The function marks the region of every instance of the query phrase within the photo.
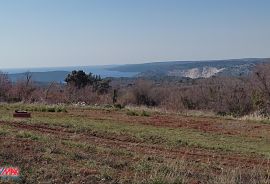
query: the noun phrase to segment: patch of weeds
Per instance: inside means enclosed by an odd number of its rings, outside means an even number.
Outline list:
[[[89,153],[97,153],[98,151],[97,147],[93,145],[88,145],[87,144],[86,149]]]
[[[60,167],[58,171],[61,175],[62,177],[62,182],[60,183],[66,183],[68,182],[70,178],[74,177],[74,173],[75,174],[72,169],[72,168],[65,166],[61,166],[63,167]]]
[[[57,144],[53,144],[49,146],[50,152],[52,154],[61,154],[62,152],[58,145]]]
[[[84,154],[79,152],[75,152],[72,157],[74,160],[83,160],[87,159],[87,155]]]
[[[56,112],[56,108],[54,107],[48,107],[47,110],[49,112]]]
[[[136,165],[134,169],[135,169],[135,171],[142,173],[147,173],[151,172],[151,171],[153,168],[152,164],[150,164],[149,160],[148,162],[144,160],[140,162],[140,163]]]
[[[55,105],[51,105],[35,104],[22,104],[20,105],[13,105],[14,108],[17,109],[29,111],[34,112],[67,112],[66,108],[64,107],[66,106]]]
[[[105,109],[110,109],[114,107],[113,105],[107,104],[105,105],[104,106]]]
[[[97,166],[97,162],[93,160],[89,160],[84,164],[89,168],[96,168]]]
[[[150,184],[169,184],[169,183],[165,181],[165,180],[159,177],[152,179],[146,183]]]
[[[43,108],[39,108],[41,109],[36,111],[44,112],[47,112],[47,108],[45,107],[41,107]]]
[[[40,147],[36,147],[32,150],[35,152],[38,153],[42,152],[40,153],[45,153],[46,152],[46,148],[42,146]]]
[[[147,161],[151,161],[154,162],[152,161],[159,163],[163,163],[164,162],[164,158],[156,156],[149,156],[148,158],[147,156]]]
[[[103,167],[103,169],[102,167],[100,171],[101,175],[101,178],[103,179],[101,179],[103,182],[108,181],[106,182],[111,181],[113,180],[113,174],[114,174],[112,170],[111,169],[107,167]]]
[[[110,156],[105,159],[103,161],[104,164],[107,165],[112,168],[117,169],[122,169],[128,166],[128,162],[127,161],[115,158],[115,157]]]
[[[159,144],[166,143],[167,141],[165,138],[159,135],[151,134],[153,135],[149,134],[145,134],[141,135],[141,137],[144,141],[149,142],[153,144]]]
[[[126,156],[131,157],[135,155],[131,152],[123,149],[112,149],[111,151],[110,149],[110,154],[111,154],[115,156]]]
[[[171,183],[176,184],[187,183],[187,174],[188,170],[187,169],[186,162],[181,160],[180,162],[174,160],[168,161],[170,160],[166,160],[164,163],[160,163],[154,162],[156,161],[150,162],[153,164],[151,172],[149,174],[151,175],[142,183],[153,183],[158,184],[162,183],[167,184]]]
[[[229,113],[222,111],[220,111],[216,113],[218,116],[227,116],[228,114]]]
[[[76,147],[77,148],[81,148],[86,150],[87,152],[92,153],[97,153],[98,151],[97,147],[95,145],[91,145],[83,143],[79,143],[72,141],[62,141],[62,144],[66,145],[72,148]]]
[[[129,110],[127,113],[128,116],[139,116],[139,114],[137,112]]]
[[[9,132],[9,131],[3,128],[0,128],[0,136],[6,136]]]
[[[168,167],[170,166],[163,164],[165,165],[161,165],[159,169],[158,167],[158,173],[161,173],[165,175],[168,175],[174,172],[175,172],[172,167]]]
[[[65,112],[66,114],[67,110],[65,107],[57,107],[56,110],[56,112]]]
[[[171,179],[168,181],[166,180],[169,180],[165,178],[167,177],[161,176],[155,176],[157,177],[150,179],[148,182],[147,180],[147,184],[172,184],[170,183],[175,184],[182,184],[186,182],[182,182],[181,179],[175,178]]]
[[[49,165],[49,163],[53,163],[54,161],[52,155],[48,154],[43,154],[42,157],[42,159],[48,163]]]
[[[118,109],[122,109],[126,107],[125,106],[120,104],[116,104],[115,103],[114,108]]]
[[[188,141],[180,139],[179,138],[176,142],[176,147],[181,146],[188,146],[189,145]]]
[[[150,113],[144,110],[143,110],[141,114],[141,116],[149,117],[150,115]]]
[[[23,131],[19,131],[16,135],[17,138],[23,138],[30,139],[36,141],[36,140],[40,140],[40,136],[34,134],[30,132]]]

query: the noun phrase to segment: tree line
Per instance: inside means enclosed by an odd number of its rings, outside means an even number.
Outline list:
[[[256,67],[249,76],[229,77],[213,77],[205,79],[197,79],[190,82],[185,81],[180,83],[170,82],[165,81],[158,83],[152,80],[140,79],[131,84],[124,85],[119,82],[112,81],[107,79],[103,79],[99,76],[91,73],[87,74],[83,71],[72,71],[65,79],[66,84],[52,83],[46,86],[37,86],[33,80],[30,73],[26,74],[25,78],[14,82],[9,81],[8,74],[0,73],[0,101],[5,102],[19,102],[32,103],[34,102],[56,104],[54,103],[73,103],[84,102],[87,104],[118,104],[121,106],[130,105],[156,107],[163,108],[167,110],[177,111],[192,110],[202,110],[213,111],[220,115],[242,116],[252,113],[257,113],[264,116],[269,116],[270,110],[270,64],[263,64]]]

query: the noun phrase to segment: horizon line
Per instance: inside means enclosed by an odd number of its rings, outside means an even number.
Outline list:
[[[0,72],[2,69],[7,70],[15,70],[30,69],[34,69],[49,68],[47,69],[59,68],[68,67],[66,68],[73,67],[106,67],[115,66],[132,65],[149,64],[158,63],[175,62],[203,62],[220,61],[226,61],[239,60],[256,59],[270,59],[270,57],[249,57],[245,58],[237,58],[219,59],[211,59],[193,60],[175,60],[157,61],[146,61],[141,63],[119,64],[103,64],[105,65],[100,64],[92,65],[93,64],[87,65],[75,65],[57,66],[43,66],[37,67],[39,66],[29,67],[16,67],[14,68],[10,67],[6,67],[0,68]]]

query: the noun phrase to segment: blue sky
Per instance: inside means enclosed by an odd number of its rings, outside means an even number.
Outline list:
[[[176,60],[198,60],[255,57],[270,57],[270,0],[265,0],[0,0],[0,68],[56,66],[99,65],[133,63]]]

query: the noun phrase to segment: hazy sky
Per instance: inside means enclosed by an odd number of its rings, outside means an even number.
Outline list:
[[[196,60],[253,57],[270,57],[270,0],[0,0],[0,68],[23,67],[57,66],[92,65],[133,63],[137,63],[170,60]]]

